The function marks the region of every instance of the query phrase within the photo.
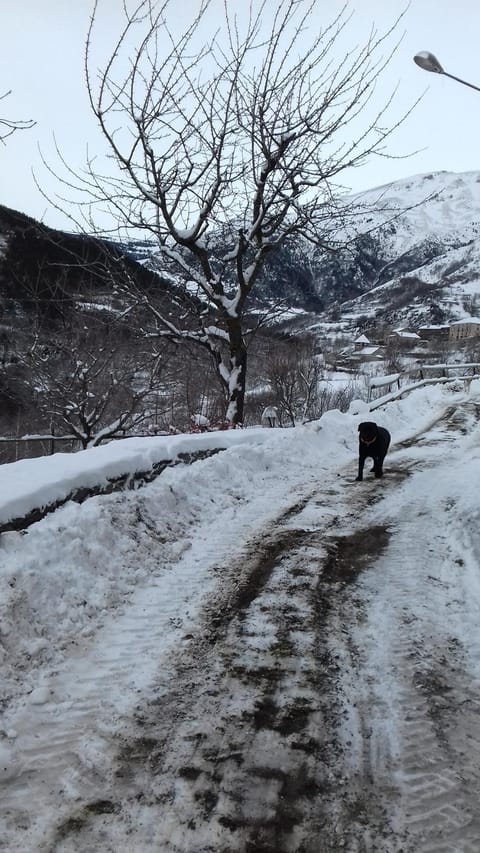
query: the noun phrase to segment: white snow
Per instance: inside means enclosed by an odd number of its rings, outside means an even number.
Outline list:
[[[446,310],[450,319],[465,320],[476,312],[475,299],[479,295],[480,266],[480,171],[462,173],[438,172],[415,176],[348,197],[347,203],[354,206],[357,212],[349,226],[351,236],[360,233],[371,233],[374,239],[379,238],[386,263],[379,272],[378,281],[368,292],[344,304],[342,313],[343,323],[354,325],[359,313],[373,319],[395,295],[391,286],[407,291],[412,288],[411,297],[403,307],[395,302],[396,317],[415,326],[429,319],[425,310],[429,301],[440,304]],[[406,273],[401,275],[401,261],[410,254]],[[345,230],[338,234],[340,239],[345,236]],[[425,287],[419,291],[419,282]]]
[[[401,373],[396,373],[377,377],[372,377],[368,378],[368,383],[369,387],[374,388],[382,387],[388,385],[392,384],[399,381],[402,375]]]
[[[74,488],[94,486],[125,473],[146,472],[159,460],[178,461],[179,454],[223,447],[222,452],[192,464],[176,464],[140,490],[90,498],[80,505],[71,501],[22,533],[6,532],[0,538],[0,784],[4,782],[0,847],[12,853],[57,849],[52,840],[53,826],[92,789],[100,799],[102,773],[108,768],[111,739],[124,730],[136,708],[151,697],[156,678],[172,666],[172,658],[198,624],[204,599],[221,583],[221,571],[252,531],[272,522],[292,504],[292,496],[306,497],[313,485],[323,484],[326,491],[338,482],[339,472],[348,470],[355,477],[358,422],[374,418],[391,431],[394,447],[427,427],[450,406],[464,399],[480,403],[480,380],[473,380],[467,396],[462,383],[422,387],[371,415],[367,403],[355,401],[347,414],[329,410],[318,422],[292,429],[252,429],[196,435],[123,440],[103,447],[0,466],[0,521],[4,522],[68,496]],[[437,449],[422,448],[422,455],[432,454],[431,485],[437,504],[456,496],[459,509],[449,535],[453,541],[461,534],[470,549],[479,548],[478,484],[480,473],[480,430],[478,426],[465,439],[453,466],[442,460]],[[104,851],[168,849],[152,845],[151,839],[168,835],[168,826],[153,828],[139,818],[130,842],[113,815],[103,814]],[[480,599],[480,576],[477,568],[468,567],[472,597]],[[404,493],[392,491],[392,514]],[[52,730],[58,734],[54,742],[41,746]],[[268,625],[265,621],[262,643],[268,643]],[[435,521],[430,536],[436,538]]]
[[[176,461],[181,454],[224,448],[254,440],[263,441],[264,431],[232,431],[198,435],[183,435],[141,438],[129,438],[112,442],[80,454],[57,453],[51,456],[21,461],[0,466],[0,525],[17,518],[23,517],[36,508],[41,508],[64,500],[75,490],[106,484],[110,480],[129,473],[134,474],[149,472],[155,463]]]
[[[393,256],[398,256],[419,242],[419,234],[424,239],[430,238],[441,241],[446,238],[453,247],[457,243],[466,243],[479,237],[480,218],[474,213],[480,209],[480,172],[451,173],[446,171],[414,176],[349,197],[349,201],[358,200],[361,204],[378,206],[378,212],[367,211],[361,230],[385,223],[385,234],[391,233],[389,240]]]

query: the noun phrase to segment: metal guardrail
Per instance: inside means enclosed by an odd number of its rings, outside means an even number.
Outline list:
[[[25,459],[37,458],[50,455],[61,450],[68,452],[73,452],[80,449],[81,445],[76,436],[58,436],[47,434],[49,435],[4,436],[0,436],[0,464],[4,464],[19,461]]]
[[[478,375],[480,371],[480,363],[473,363],[451,364],[448,363],[444,364],[428,364],[420,366],[417,369],[421,379],[423,379],[425,373],[440,371],[442,375],[446,377],[450,375],[450,372],[455,370],[463,372],[468,369],[472,370],[472,376]]]
[[[390,393],[394,385],[398,391],[401,391],[405,379],[410,380],[418,378],[420,385],[425,381],[428,383],[425,375],[436,372],[441,375],[438,377],[432,377],[430,381],[441,379],[445,380],[457,378],[464,380],[480,375],[480,363],[470,363],[454,364],[446,363],[444,364],[423,364],[407,370],[381,377],[372,377],[368,382],[368,403],[372,402],[372,392],[378,389],[387,388]],[[472,371],[470,375],[464,372],[468,370]],[[420,387],[418,384],[410,387]]]

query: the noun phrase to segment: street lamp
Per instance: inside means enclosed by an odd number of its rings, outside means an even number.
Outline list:
[[[474,85],[453,75],[446,72],[436,57],[431,53],[427,51],[422,51],[414,56],[414,61],[418,66],[424,70],[444,75],[465,85],[478,91],[480,91],[480,87]]]

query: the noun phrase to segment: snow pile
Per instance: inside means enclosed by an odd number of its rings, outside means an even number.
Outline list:
[[[29,459],[0,466],[0,524],[27,516],[32,510],[46,507],[64,500],[76,490],[104,485],[110,481],[127,474],[140,474],[150,472],[153,466],[162,462],[168,463],[175,462],[184,454],[195,454],[200,452],[231,447],[237,444],[252,442],[262,442],[266,438],[262,429],[245,432],[240,430],[205,434],[124,439],[74,454],[60,453],[38,459]]]

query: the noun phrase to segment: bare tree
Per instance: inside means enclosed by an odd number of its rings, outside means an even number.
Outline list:
[[[159,386],[159,376],[155,365],[148,366],[144,354],[139,368],[139,360],[132,350],[131,342],[127,349],[116,344],[110,345],[103,343],[99,337],[84,342],[78,328],[67,344],[63,335],[48,343],[36,341],[24,360],[30,369],[29,383],[34,379],[36,390],[36,404],[40,414],[58,429],[66,430],[67,434],[74,435],[84,448],[98,445],[102,442],[132,430],[150,418],[149,406],[154,404],[155,391]]]
[[[266,377],[271,389],[271,400],[277,408],[283,421],[287,418],[293,427],[298,420],[303,421],[317,416],[317,406],[319,398],[319,383],[323,370],[319,358],[315,355],[313,342],[309,340],[301,340],[278,345],[268,359],[266,366]]]
[[[385,353],[386,369],[388,373],[394,373],[402,371],[404,366],[404,352],[399,338],[392,334],[387,336],[385,348]]]
[[[321,0],[252,0],[237,19],[226,2],[217,34],[204,44],[199,40],[219,6],[208,0],[198,0],[198,13],[179,37],[172,31],[179,17],[171,1],[140,0],[135,7],[125,0],[125,27],[98,71],[96,27],[103,8],[101,0],[95,0],[86,46],[86,79],[91,106],[108,146],[110,163],[102,170],[94,157],[80,177],[62,161],[68,172],[62,176],[71,201],[74,188],[83,193],[84,217],[91,231],[96,207],[113,215],[117,225],[153,236],[163,259],[174,265],[184,286],[197,288],[203,305],[185,328],[179,328],[168,316],[157,313],[165,334],[200,343],[210,351],[227,398],[226,417],[234,425],[243,421],[247,364],[244,319],[250,296],[261,271],[276,248],[286,242],[302,239],[329,250],[336,245],[335,233],[353,211],[345,203],[339,204],[338,177],[346,170],[362,164],[369,155],[386,156],[386,141],[406,116],[391,122],[387,115],[395,93],[376,105],[375,85],[393,53],[398,19],[386,34],[371,33],[365,44],[352,51],[341,47],[349,19],[345,9],[324,27]]]
[[[7,138],[17,131],[21,130],[30,129],[34,126],[36,122],[32,120],[14,120],[2,117],[0,120],[0,141],[5,142],[6,137]],[[11,91],[7,91],[0,95],[0,101],[2,101],[11,94]]]

